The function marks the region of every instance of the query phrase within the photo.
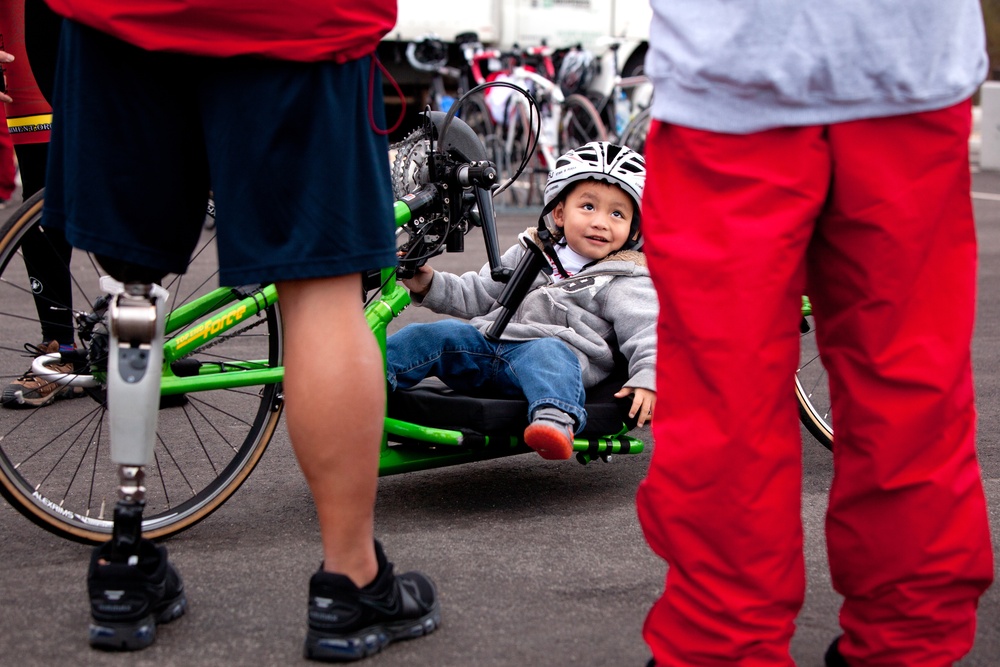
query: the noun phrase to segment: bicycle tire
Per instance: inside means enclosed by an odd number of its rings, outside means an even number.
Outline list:
[[[101,386],[71,400],[61,400],[33,409],[0,408],[0,493],[20,513],[49,532],[74,541],[94,544],[110,539],[118,485],[117,470],[109,458],[105,392]],[[155,539],[165,538],[193,526],[219,508],[238,489],[259,462],[277,426],[283,406],[280,383],[233,390],[200,391],[161,402],[153,463],[145,467],[147,495],[143,525],[144,536]],[[0,229],[0,380],[5,385],[25,371],[30,361],[17,345],[38,342],[41,330],[20,247],[27,233],[46,234],[39,226],[44,192],[39,192],[20,207]],[[222,370],[235,359],[266,359],[270,366],[282,364],[281,316],[277,305],[262,312],[262,325],[224,340],[210,350],[199,351],[200,358]],[[206,229],[184,276],[168,276],[163,285],[170,291],[171,308],[215,287],[217,268],[213,231]],[[75,249],[68,267],[73,283],[73,306],[88,309],[100,292],[96,282],[101,270],[92,255]],[[52,309],[71,306],[52,303]]]
[[[630,148],[641,154],[644,154],[644,149],[651,122],[651,108],[647,107],[638,114],[632,118],[622,133],[621,144]]]
[[[541,168],[537,150],[526,158],[526,153],[534,142],[535,131],[530,121],[527,101],[517,95],[511,95],[507,102],[502,129],[502,145],[498,148],[502,163],[498,165],[501,183],[515,177],[522,163],[527,159],[527,165],[519,177],[505,190],[504,195],[511,206],[522,207],[530,205],[534,190],[535,171]]]
[[[486,149],[489,157],[495,164],[498,162],[497,127],[482,93],[477,93],[465,98],[459,111],[458,116],[463,119],[478,136]]]
[[[563,104],[558,134],[559,146],[558,151],[560,155],[592,141],[608,141],[607,129],[592,101],[582,94],[572,94],[567,96]]]
[[[828,449],[833,450],[833,424],[827,372],[820,359],[815,339],[815,327],[812,315],[805,315],[803,319],[803,324],[800,339],[800,359],[795,378],[795,391],[802,423],[818,442]]]
[[[614,131],[616,121],[613,100],[613,91],[609,94],[605,94],[597,90],[591,89],[584,93],[588,99],[594,106],[605,127],[608,131],[608,140],[618,144],[619,137],[614,136]]]

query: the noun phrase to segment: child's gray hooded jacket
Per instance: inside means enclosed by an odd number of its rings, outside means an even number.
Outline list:
[[[556,283],[549,274],[540,273],[504,332],[502,340],[521,341],[555,336],[568,344],[580,361],[585,388],[594,386],[610,374],[614,366],[614,350],[619,349],[628,362],[628,386],[655,391],[656,326],[658,310],[658,302],[643,253],[625,249],[612,254],[569,278]],[[469,320],[480,331],[485,333],[501,311],[495,301],[506,285],[493,281],[488,263],[478,273],[470,272],[460,275],[436,271],[427,295],[415,302],[436,312]],[[502,265],[514,269],[527,250],[519,244],[508,249],[501,258]],[[537,231],[529,228],[521,237],[521,243],[537,241]]]

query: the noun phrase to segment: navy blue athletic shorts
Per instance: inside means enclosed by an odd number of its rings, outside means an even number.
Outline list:
[[[369,84],[371,58],[344,63],[302,63],[251,58],[211,58],[147,51],[67,20],[62,31],[56,85],[44,225],[64,228],[69,241],[76,247],[164,272],[183,273],[202,230],[209,190],[215,197],[221,283],[229,285],[345,275],[396,263],[387,139],[372,129],[385,127],[380,78]],[[369,86],[375,86],[370,115]]]

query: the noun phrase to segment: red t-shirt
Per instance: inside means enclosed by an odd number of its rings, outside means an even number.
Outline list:
[[[4,64],[9,94],[14,101],[6,105],[7,124],[13,144],[48,143],[50,134],[52,118],[51,108],[42,95],[32,73],[25,48],[24,23],[24,0],[0,0],[0,32],[3,38],[4,50],[14,55],[16,59],[11,63]]]
[[[111,35],[146,50],[176,52],[213,57],[249,55],[275,59],[308,62],[330,60],[341,62],[357,59],[374,51],[382,37],[395,26],[397,10],[396,0],[45,0],[52,9],[63,16]]]

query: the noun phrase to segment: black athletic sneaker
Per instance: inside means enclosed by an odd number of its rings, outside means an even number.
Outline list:
[[[304,653],[306,658],[327,661],[347,661],[358,660],[376,653],[393,641],[423,636],[435,630],[440,624],[440,609],[433,581],[417,571],[394,576],[392,563],[387,561],[380,543],[376,540],[375,547],[379,570],[373,583],[360,589],[346,576],[320,570],[311,577],[309,591],[308,630]]]
[[[128,563],[110,562],[111,542],[94,549],[88,573],[88,590],[90,598],[92,618],[89,633],[91,647],[110,650],[136,650],[145,648],[155,641],[157,623],[167,623],[183,615],[187,605],[182,580],[174,568],[168,561],[166,549],[144,538],[140,543],[139,555]]]

